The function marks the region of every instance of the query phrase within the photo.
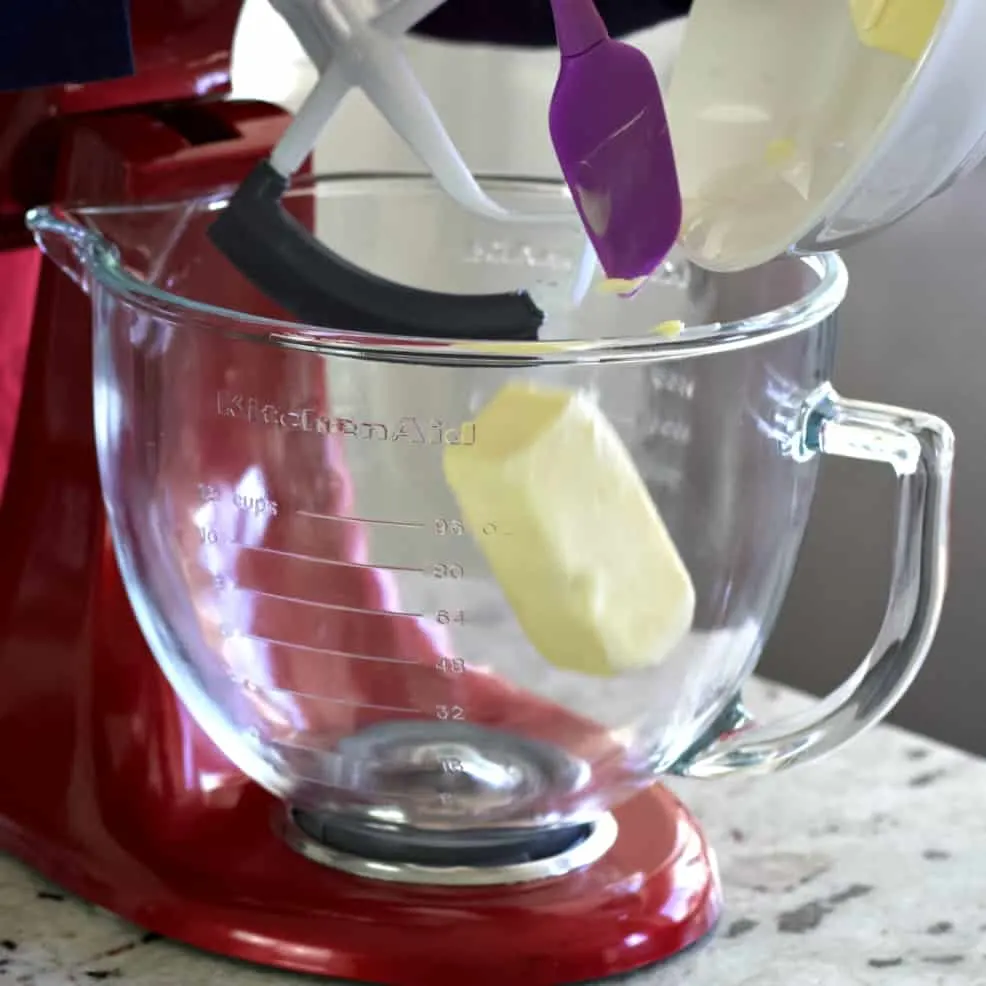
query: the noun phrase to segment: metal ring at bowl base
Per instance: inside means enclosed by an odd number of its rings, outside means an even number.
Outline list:
[[[490,866],[438,866],[407,862],[380,861],[342,851],[310,837],[297,822],[297,809],[288,808],[280,823],[280,833],[290,847],[313,862],[362,878],[405,884],[466,887],[513,885],[561,877],[596,862],[606,854],[616,841],[619,826],[612,814],[607,813],[590,822],[586,837],[557,854],[521,863]]]

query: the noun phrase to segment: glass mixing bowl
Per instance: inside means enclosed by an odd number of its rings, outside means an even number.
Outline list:
[[[837,255],[781,258],[746,273],[712,275],[672,259],[631,300],[594,285],[577,308],[567,304],[583,248],[578,226],[507,226],[465,214],[422,176],[341,176],[299,183],[284,201],[293,214],[352,262],[404,283],[460,293],[528,288],[551,310],[538,343],[480,343],[371,336],[296,323],[259,294],[215,251],[205,233],[228,194],[137,207],[35,210],[28,220],[40,244],[92,295],[95,340],[95,423],[105,500],[121,572],[150,649],[179,696],[228,758],[274,794],[355,834],[384,830],[419,845],[584,825],[668,771],[699,776],[780,768],[826,753],[885,715],[908,687],[931,645],[944,591],[952,436],[946,424],[930,415],[841,399],[830,386],[837,311],[848,284]],[[483,539],[511,537],[496,510],[467,526],[442,471],[445,448],[483,442],[471,421],[507,382],[570,388],[594,402],[623,442],[692,579],[695,605],[690,629],[658,664],[605,675],[549,663],[534,645],[488,563]],[[820,451],[886,463],[899,477],[891,599],[878,639],[850,681],[802,721],[754,727],[738,699],[784,599],[809,512]],[[514,179],[483,182],[509,208],[537,214],[564,205],[567,191],[556,183]],[[624,519],[618,512],[595,518],[601,534],[618,539]],[[829,586],[819,605],[852,605]]]

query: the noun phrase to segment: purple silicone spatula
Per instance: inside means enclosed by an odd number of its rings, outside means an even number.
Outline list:
[[[647,56],[631,45],[612,39],[592,0],[551,0],[561,64],[549,111],[549,128],[556,155],[584,226],[607,278],[634,280],[648,276],[662,263],[676,240],[682,220],[682,206],[670,134],[658,81]]]

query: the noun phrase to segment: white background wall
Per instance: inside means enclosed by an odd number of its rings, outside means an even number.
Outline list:
[[[529,51],[457,46],[413,38],[406,41],[406,52],[453,138],[474,171],[538,175],[558,174],[547,131],[547,108],[557,73],[558,59],[556,50]],[[234,96],[262,99],[295,109],[315,81],[315,70],[285,24],[265,0],[246,0],[234,51]],[[319,172],[366,169],[418,169],[418,162],[361,94],[353,90],[327,128],[316,152],[316,167]],[[646,51],[665,82],[683,22],[672,22],[635,35],[631,40]]]

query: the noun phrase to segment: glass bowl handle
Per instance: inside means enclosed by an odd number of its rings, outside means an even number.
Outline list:
[[[767,773],[825,756],[885,717],[908,689],[928,654],[939,622],[947,578],[949,528],[954,437],[949,424],[929,414],[879,404],[843,399],[827,384],[813,393],[804,404],[800,427],[787,452],[803,462],[818,453],[889,464],[898,476],[892,576],[887,610],[873,647],[850,678],[840,687],[801,716],[761,725],[754,722],[737,698],[704,737],[671,770],[681,776],[705,778],[735,773]]]

